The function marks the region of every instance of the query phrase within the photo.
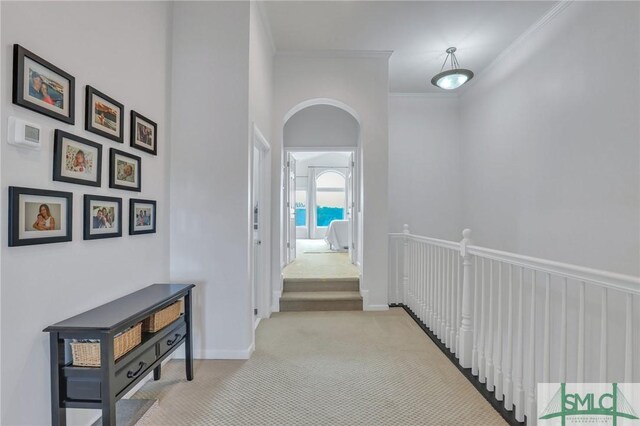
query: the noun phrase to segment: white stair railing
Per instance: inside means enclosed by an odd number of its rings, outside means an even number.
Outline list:
[[[638,326],[633,307],[640,295],[640,278],[499,251],[472,245],[470,230],[464,229],[461,243],[410,234],[409,225],[404,225],[403,233],[390,234],[390,271],[389,302],[407,307],[456,358],[461,366],[469,369],[504,405],[521,422],[527,417],[533,425],[536,417],[536,386],[538,382],[632,382],[640,377],[640,367],[636,365],[640,358],[633,341]],[[608,349],[615,346],[623,356],[623,362],[615,363]],[[613,325],[612,313],[623,313],[623,320]],[[568,345],[569,336],[576,342]]]

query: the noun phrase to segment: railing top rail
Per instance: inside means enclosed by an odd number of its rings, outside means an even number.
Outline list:
[[[468,254],[513,265],[540,272],[562,277],[576,281],[589,283],[633,294],[640,295],[640,277],[606,271],[570,264],[497,250],[472,245],[468,245],[466,249]],[[461,245],[457,242],[432,238],[406,233],[390,233],[389,236],[393,238],[405,238],[455,250],[459,250]]]
[[[396,238],[402,238],[406,237],[416,241],[427,243],[438,246],[446,248],[458,250],[460,248],[460,244],[457,242],[421,236],[413,234],[399,233],[390,233],[388,236]]]
[[[640,277],[637,277],[570,264],[527,256],[471,245],[467,247],[469,254],[506,263],[549,274],[559,276],[578,281],[582,281],[626,292],[640,295]]]

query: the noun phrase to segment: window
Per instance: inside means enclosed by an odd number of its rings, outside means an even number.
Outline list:
[[[343,220],[345,216],[345,177],[340,173],[333,171],[328,171],[319,175],[316,179],[316,201],[317,209],[316,226],[321,227],[326,227],[334,220]]]
[[[307,222],[306,216],[307,210],[307,190],[295,190],[295,220],[296,226],[306,226]]]

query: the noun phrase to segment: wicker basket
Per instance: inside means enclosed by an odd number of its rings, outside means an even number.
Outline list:
[[[100,342],[71,342],[73,366],[95,367],[100,367]],[[141,333],[142,323],[139,323],[130,329],[120,334],[114,338],[114,357],[116,360],[121,357],[141,343]]]
[[[180,300],[155,313],[143,320],[142,327],[142,331],[155,333],[179,318],[182,310],[182,300]]]

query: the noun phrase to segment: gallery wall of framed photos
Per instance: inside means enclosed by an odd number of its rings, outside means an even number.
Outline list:
[[[19,318],[21,326],[15,328],[15,321],[2,321],[2,338],[12,342],[11,366],[2,377],[3,385],[13,392],[3,394],[2,424],[50,424],[50,394],[48,352],[48,337],[42,332],[43,324],[51,324],[135,291],[153,282],[170,282],[169,191],[168,124],[170,120],[171,70],[171,2],[37,2],[0,2],[0,90],[0,260],[3,318]],[[14,44],[18,44],[74,78],[74,117],[73,124],[12,102]],[[66,237],[67,229],[71,230],[71,241],[9,247],[9,187],[54,191],[71,194],[71,225],[48,237]],[[54,193],[43,203],[39,193],[24,195],[25,220],[42,228],[66,222],[66,198]],[[141,157],[141,192],[109,187],[110,148]],[[131,198],[157,201],[156,233],[129,235]],[[142,141],[157,140],[157,155],[132,147],[130,143],[130,120],[132,109],[157,125],[156,137],[151,138],[148,131]],[[8,127],[11,117],[39,127],[40,149],[30,149],[9,144]],[[100,157],[101,170],[90,173],[82,172],[82,154],[73,169],[53,175],[57,138],[71,154],[82,149],[86,165]],[[65,102],[51,69],[41,69],[48,97],[39,98],[34,91],[26,99],[48,111],[64,111]],[[96,222],[93,232],[104,233],[109,237],[84,239],[85,195],[122,199],[120,204],[107,200],[92,200],[88,207]],[[100,414],[94,410],[67,410],[67,424],[92,425]],[[98,122],[87,130],[87,86],[91,97],[103,104],[91,113]],[[141,225],[138,230],[148,230],[152,211],[137,212]],[[38,218],[41,203],[48,205],[50,213]],[[110,111],[121,106],[123,110],[116,121]],[[112,227],[99,227],[102,220],[112,221]],[[75,161],[75,154],[69,158],[60,156],[58,161]],[[15,240],[32,236],[23,231]],[[69,81],[62,79],[62,94]],[[121,237],[108,235],[121,229]],[[121,206],[121,219],[117,213],[116,206]],[[33,231],[32,235],[47,231]]]
[[[84,190],[82,211],[74,211],[73,193],[44,188],[8,186],[8,247],[73,241],[73,220],[82,221],[82,239],[87,240],[121,237],[123,233],[123,219],[129,222],[128,231],[131,236],[157,233],[157,200],[129,198],[129,202],[118,196],[120,191],[128,191],[140,196],[143,186],[142,162],[158,160],[158,124],[138,111],[130,110],[129,131],[125,131],[126,105],[89,83],[80,91],[74,75],[21,45],[13,44],[11,103],[50,119],[65,123],[68,128],[54,128],[52,135],[45,133],[41,135],[43,148],[49,145],[50,161],[52,165],[52,181],[89,187]],[[108,175],[108,194],[89,191],[90,187],[103,188],[103,169]],[[77,102],[76,95],[84,92],[84,102]],[[76,114],[76,105],[82,105],[84,114]],[[88,137],[79,135],[81,129],[92,134]],[[123,214],[123,208],[129,208],[129,214]],[[129,137],[128,149],[124,142]]]

